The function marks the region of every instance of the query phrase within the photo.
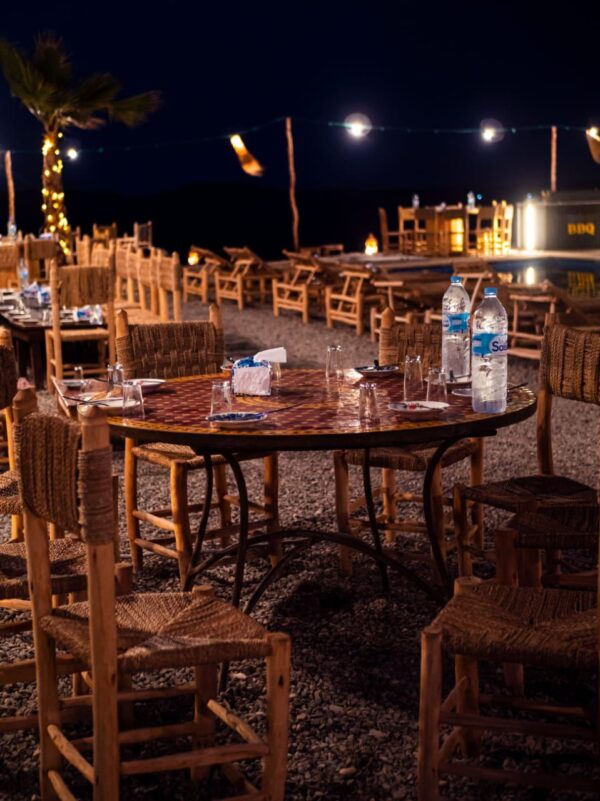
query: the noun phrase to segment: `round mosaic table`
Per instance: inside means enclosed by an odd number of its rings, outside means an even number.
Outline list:
[[[264,543],[276,538],[295,545],[261,582],[250,601],[251,606],[291,557],[301,548],[324,540],[344,545],[372,557],[378,562],[386,590],[388,585],[387,568],[396,570],[439,601],[451,592],[451,583],[435,533],[429,492],[435,469],[447,449],[463,438],[494,436],[499,429],[525,420],[535,412],[536,398],[529,389],[522,387],[510,390],[506,412],[493,415],[477,414],[472,411],[470,400],[449,395],[450,406],[437,419],[421,420],[389,408],[390,403],[403,400],[402,376],[387,376],[376,380],[380,420],[376,423],[358,421],[358,385],[325,381],[323,370],[287,369],[269,397],[236,396],[233,403],[236,410],[267,412],[267,418],[251,427],[239,429],[218,428],[208,422],[212,380],[226,378],[225,374],[175,379],[166,383],[160,391],[145,398],[145,419],[108,418],[111,428],[123,436],[139,441],[158,441],[186,445],[205,458],[207,483],[204,507],[186,584],[190,586],[198,574],[226,556],[238,555],[233,600],[238,604],[241,594],[248,537],[248,499],[243,475],[235,454],[245,452],[290,451],[311,451],[339,449],[364,449],[363,474],[367,509],[374,545],[347,534],[293,529],[252,536],[250,544]],[[420,577],[398,555],[385,552],[382,547],[371,488],[369,454],[370,448],[414,445],[420,443],[435,443],[436,449],[429,462],[424,481],[424,510],[431,547],[442,589]],[[212,494],[212,474],[209,457],[221,454],[230,465],[237,484],[240,500],[240,537],[236,544],[204,558],[202,552]]]

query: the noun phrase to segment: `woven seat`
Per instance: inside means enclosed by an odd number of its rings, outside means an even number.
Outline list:
[[[524,511],[536,507],[593,504],[597,499],[596,491],[584,484],[566,477],[556,476],[532,475],[467,487],[461,487],[461,491],[465,497],[471,500],[487,503],[512,512]]]
[[[265,657],[270,651],[265,629],[233,606],[212,597],[193,598],[191,593],[141,593],[117,598],[115,607],[118,665],[127,672],[202,664],[209,664],[238,659]],[[91,664],[89,621],[89,603],[81,602],[57,609],[41,620],[42,627],[58,642],[79,658]]]
[[[72,539],[57,539],[49,542],[49,557],[51,569],[52,588],[54,595],[85,589],[87,569],[86,549],[83,543]],[[30,598],[27,577],[27,559],[25,543],[5,543],[0,546],[0,598],[5,599],[15,598],[24,599]]]
[[[412,447],[400,448],[375,448],[369,451],[369,462],[372,467],[386,468],[419,472],[425,472],[429,460],[440,443],[423,443]],[[473,455],[479,446],[476,440],[470,439],[462,441],[451,447],[446,451],[441,461],[442,467],[447,467]],[[364,451],[358,450],[346,451],[346,459],[349,464],[361,466],[364,462]]]
[[[83,329],[61,329],[61,340],[64,341],[75,342],[93,340],[101,340],[108,339],[108,331],[104,328],[87,328]]]
[[[19,515],[21,511],[21,506],[18,491],[18,475],[15,471],[9,470],[0,474],[0,514],[5,515]]]
[[[594,594],[586,592],[567,592],[560,590],[538,590],[531,588],[516,588],[492,584],[478,584],[456,595],[436,618],[434,624],[441,626],[444,648],[452,653],[497,661],[549,667],[594,670],[598,664],[598,644],[596,600]]]
[[[509,521],[508,528],[513,529],[518,533],[517,545],[522,548],[582,549],[596,549],[598,545],[600,517],[600,509],[598,505],[586,506],[579,504],[575,506],[550,508],[543,509],[543,513],[527,512],[518,514]]]
[[[197,455],[191,447],[167,443],[149,443],[133,447],[133,455],[142,460],[162,467],[169,468],[173,460],[183,461],[187,470],[203,469],[205,462],[204,457]],[[235,455],[238,461],[251,460],[268,455],[267,454],[252,453]],[[226,461],[221,455],[215,455],[210,458],[213,465],[226,465]]]

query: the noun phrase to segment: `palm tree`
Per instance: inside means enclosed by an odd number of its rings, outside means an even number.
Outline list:
[[[130,127],[140,124],[159,106],[160,94],[155,90],[124,98],[118,98],[121,88],[116,78],[106,73],[96,73],[81,79],[75,77],[72,63],[60,40],[48,33],[38,36],[31,56],[5,40],[0,40],[0,65],[13,96],[18,98],[43,127],[43,142],[42,205],[45,232],[57,233],[62,249],[68,255],[70,227],[66,215],[62,175],[63,163],[61,157],[60,140],[68,128],[97,129],[110,120],[118,121]]]

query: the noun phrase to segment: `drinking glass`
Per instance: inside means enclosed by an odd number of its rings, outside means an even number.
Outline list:
[[[343,365],[343,351],[341,345],[330,345],[327,347],[326,358],[326,380],[333,380],[342,381],[344,376]]]
[[[127,418],[144,419],[145,416],[142,385],[134,381],[123,381],[123,404],[122,417]]]
[[[280,362],[270,362],[272,378],[275,384],[279,384],[281,377],[281,373],[282,371]]]
[[[79,389],[80,393],[87,392],[90,388],[91,384],[90,380],[85,379],[84,375],[83,366],[75,366],[73,369],[73,379],[79,383]]]
[[[376,385],[373,383],[361,383],[359,386],[359,420],[362,422],[379,422]]]
[[[231,410],[232,403],[231,390],[231,385],[229,381],[213,381],[211,389],[211,402],[210,415],[229,413]]]
[[[404,401],[415,401],[423,399],[424,391],[423,382],[422,363],[421,356],[417,355],[407,355],[405,359],[404,380]]]
[[[447,395],[446,374],[439,368],[430,368],[428,373],[427,392],[426,401],[447,402]]]

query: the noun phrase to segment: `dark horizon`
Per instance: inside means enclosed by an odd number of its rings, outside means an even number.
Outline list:
[[[340,3],[253,7],[236,1],[225,6],[190,9],[175,2],[160,16],[140,4],[117,4],[110,0],[90,23],[76,3],[30,4],[27,21],[16,7],[5,11],[1,35],[29,50],[37,33],[50,30],[62,37],[80,75],[107,70],[119,77],[127,94],[157,88],[163,93],[163,106],[144,126],[131,130],[115,124],[96,132],[72,131],[66,137],[84,151],[76,162],[65,164],[65,190],[107,191],[139,197],[194,184],[211,184],[284,187],[288,178],[283,124],[272,125],[244,137],[249,148],[267,169],[263,178],[244,176],[226,139],[186,145],[180,143],[244,129],[288,114],[295,118],[296,161],[300,188],[334,187],[395,189],[429,195],[431,202],[463,200],[468,190],[513,200],[549,187],[550,134],[546,131],[507,133],[503,141],[485,145],[478,134],[372,132],[363,140],[353,141],[343,129],[317,126],[300,120],[342,121],[350,112],[365,112],[375,125],[476,129],[484,118],[498,119],[506,128],[551,124],[585,126],[600,122],[600,93],[597,87],[593,17],[571,3],[569,15],[543,15],[521,4],[505,3],[501,9],[464,2],[416,8],[406,3],[396,5]],[[35,119],[10,96],[5,82],[0,80],[0,148],[13,148],[16,191],[38,187],[40,133]],[[567,190],[600,186],[600,167],[591,160],[582,131],[559,131],[558,186]],[[447,190],[460,191],[460,197],[450,197]]]

